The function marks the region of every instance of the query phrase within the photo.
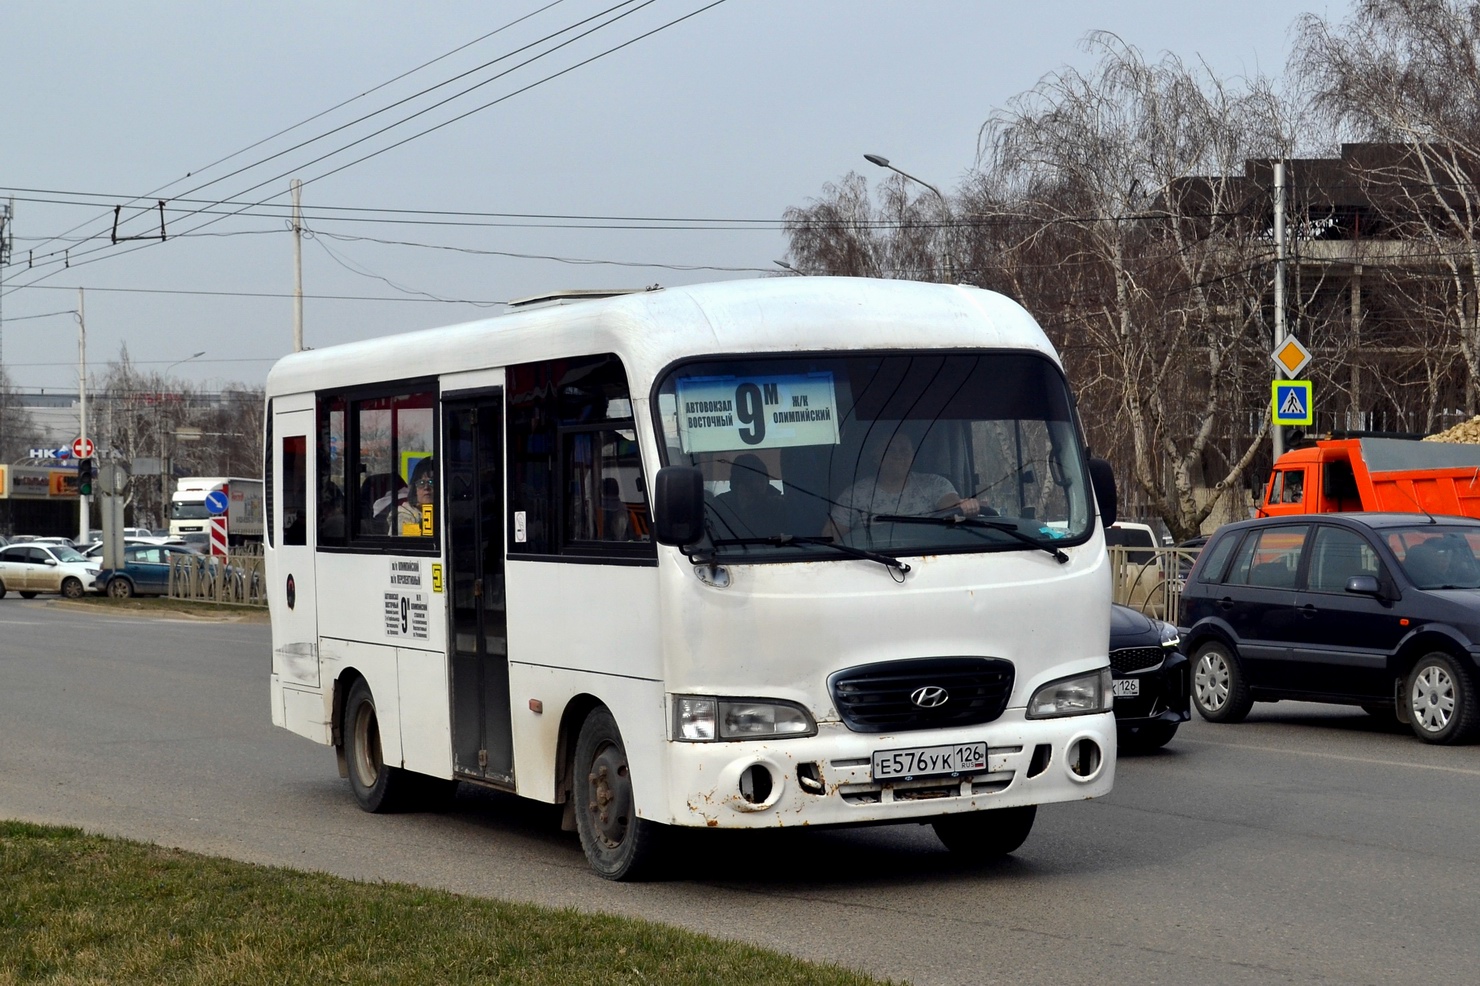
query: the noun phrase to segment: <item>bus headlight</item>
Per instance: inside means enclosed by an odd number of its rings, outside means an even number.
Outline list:
[[[809,713],[800,705],[784,701],[765,699],[721,699],[716,697],[675,695],[673,699],[673,736],[677,741],[698,742],[722,740],[771,739],[814,735],[818,728]]]
[[[1025,712],[1028,719],[1036,719],[1100,713],[1111,710],[1113,701],[1111,670],[1106,667],[1096,671],[1050,682],[1035,690]]]

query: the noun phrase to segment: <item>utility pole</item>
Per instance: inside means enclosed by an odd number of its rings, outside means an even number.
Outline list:
[[[1285,217],[1286,203],[1285,166],[1282,160],[1274,163],[1274,229],[1275,251],[1274,308],[1274,343],[1276,352],[1286,339],[1285,298]],[[1284,453],[1284,440],[1281,426],[1272,423],[1271,428],[1273,455],[1276,460]]]
[[[290,185],[293,203],[292,222],[294,237],[294,258],[295,274],[294,309],[293,352],[301,352],[303,347],[302,300],[301,235],[302,231],[301,208],[301,181],[295,178]]]
[[[83,288],[78,287],[78,309],[77,314],[79,330],[79,436],[84,447],[87,442],[86,365],[86,342]],[[90,527],[90,496],[82,495],[79,489],[79,544],[87,544]]]

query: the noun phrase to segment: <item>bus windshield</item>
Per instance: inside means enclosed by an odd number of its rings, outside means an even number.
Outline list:
[[[705,482],[707,551],[731,560],[796,560],[809,557],[846,557],[830,546],[839,545],[892,555],[1050,548],[1083,540],[1090,530],[1091,506],[1082,450],[1063,375],[1051,361],[1031,352],[935,352],[725,357],[685,363],[671,370],[657,389],[658,426],[667,464],[700,468]]]

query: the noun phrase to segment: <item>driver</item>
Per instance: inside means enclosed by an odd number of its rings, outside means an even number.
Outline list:
[[[842,492],[831,511],[828,532],[840,538],[850,530],[867,525],[871,517],[878,514],[926,516],[938,511],[959,510],[966,516],[973,517],[982,513],[982,504],[974,497],[962,498],[950,481],[941,475],[912,471],[916,451],[913,439],[902,429],[894,434],[882,453],[874,475],[860,479]]]

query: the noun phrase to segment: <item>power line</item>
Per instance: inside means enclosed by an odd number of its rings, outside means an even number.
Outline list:
[[[142,196],[129,197],[125,204],[153,197],[196,174],[210,169],[273,140],[407,77],[471,46],[477,44],[557,5],[565,0],[555,0],[486,34],[424,63],[368,90],[341,102],[219,159],[201,168],[193,169],[184,176],[167,183]],[[64,237],[95,220],[88,220],[73,227],[59,236]],[[107,218],[105,214],[97,219]]]
[[[667,22],[662,25],[561,70],[553,73],[537,81],[411,136],[403,139],[325,173],[303,182],[307,184],[318,181],[428,134],[513,97],[519,95],[638,42],[722,4],[727,0],[715,0],[705,6]],[[263,186],[325,159],[364,141],[367,137],[355,141],[337,150],[321,156],[296,168],[250,187],[238,195],[247,194]],[[85,265],[105,258],[92,255],[111,250],[110,247],[99,247],[83,252],[82,258],[73,264],[69,255],[62,262],[66,264],[62,269]],[[105,254],[109,256],[122,256],[136,249],[142,249],[156,244],[152,240],[124,250],[114,250]],[[194,232],[220,221],[227,216],[220,216],[185,232]],[[36,283],[43,278],[51,276],[58,272],[54,270],[34,280],[10,289],[16,290]],[[267,199],[255,203],[250,207],[257,207],[283,193],[276,193]],[[373,137],[391,128],[387,127],[369,136]],[[533,58],[522,64],[528,64],[536,59]],[[535,58],[542,57],[550,52],[545,52]],[[54,265],[60,261],[52,260],[50,264]],[[552,51],[571,42],[566,42]],[[405,119],[412,119],[418,113]],[[583,37],[593,32],[588,31]],[[656,0],[648,0],[649,4]]]

